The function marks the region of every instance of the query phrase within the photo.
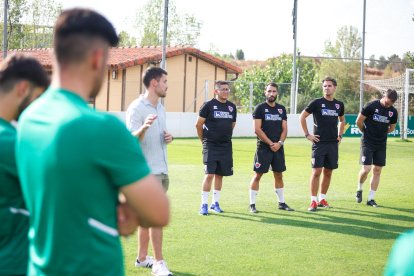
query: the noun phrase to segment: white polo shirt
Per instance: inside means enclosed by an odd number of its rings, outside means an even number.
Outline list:
[[[144,123],[148,115],[153,114],[157,115],[157,117],[152,124],[147,130],[142,141],[140,141],[143,152],[150,168],[152,174],[168,174],[167,155],[167,145],[164,138],[164,133],[166,130],[166,114],[164,106],[159,101],[155,107],[142,95],[141,95],[131,103],[128,108],[126,114],[126,125],[129,131],[133,132],[139,129]]]

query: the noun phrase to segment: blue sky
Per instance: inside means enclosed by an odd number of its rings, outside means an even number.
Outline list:
[[[220,53],[235,53],[236,49],[243,49],[246,59],[260,60],[286,53],[293,53],[292,24],[292,16],[293,0],[259,0],[251,1],[229,0],[175,0],[176,6],[179,12],[194,14],[202,23],[200,42],[198,46],[201,50],[207,50],[213,47],[218,49]],[[322,55],[325,41],[329,39],[334,41],[338,29],[344,25],[356,26],[362,35],[363,0],[298,0],[298,36],[297,45],[303,55],[309,56]],[[414,23],[411,19],[414,13],[414,0],[366,0],[367,4],[366,19],[366,38],[365,55],[366,59],[373,54],[378,58],[381,54],[387,57],[393,54],[397,54],[401,57],[403,53],[410,51],[414,52]],[[133,21],[137,10],[145,4],[147,0],[124,0],[112,1],[90,0],[62,0],[63,7],[68,8],[76,6],[89,7],[101,12],[113,23],[118,31],[124,30],[134,34]]]

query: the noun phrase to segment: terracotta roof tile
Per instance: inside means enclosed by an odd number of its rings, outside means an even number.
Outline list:
[[[153,46],[149,47],[123,47],[111,48],[109,53],[108,66],[115,69],[123,69],[128,67],[150,63],[159,63],[162,58],[162,48]],[[212,55],[191,47],[167,47],[167,52],[166,54],[167,58],[185,54],[190,54],[224,69],[229,73],[234,73],[238,74],[242,73],[242,69]],[[52,68],[53,58],[53,49],[49,48],[43,49],[30,49],[8,50],[9,54],[17,52],[21,52],[26,53],[38,59],[45,68],[50,69]],[[1,56],[0,60],[2,60]]]

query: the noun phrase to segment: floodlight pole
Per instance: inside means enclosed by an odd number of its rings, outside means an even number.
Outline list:
[[[165,70],[166,68],[166,52],[167,36],[168,18],[168,10],[169,0],[164,0],[164,19],[163,32],[162,49],[162,53],[161,68]]]
[[[7,42],[7,25],[8,17],[7,19],[8,11],[8,0],[4,0],[4,17],[3,34],[3,58],[4,60],[7,56],[7,47],[8,49]]]
[[[294,48],[293,55],[292,76],[291,89],[290,106],[290,114],[296,114],[296,81],[296,57],[297,47],[296,43],[297,37],[297,0],[294,0],[294,5],[292,14],[293,18],[292,25],[293,23],[293,30]]]
[[[362,110],[363,106],[364,94],[364,83],[363,85],[364,77],[364,69],[365,49],[365,29],[366,9],[366,0],[364,0],[363,7],[363,22],[362,41],[362,45],[361,60],[360,79],[360,109],[358,110]]]

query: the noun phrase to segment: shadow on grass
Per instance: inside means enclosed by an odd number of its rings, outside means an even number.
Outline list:
[[[395,239],[400,233],[413,228],[408,226],[407,227],[390,224],[386,224],[375,222],[368,220],[362,220],[343,217],[339,217],[334,215],[330,215],[328,210],[319,210],[316,212],[310,212],[296,211],[291,213],[286,212],[274,213],[262,211],[256,214],[248,214],[244,213],[228,212],[220,214],[228,218],[243,220],[258,223],[264,223],[278,225],[282,225],[312,229],[317,229],[322,231],[333,232],[348,235],[358,236],[371,239]],[[352,215],[358,215],[357,213]]]
[[[412,216],[399,215],[395,214],[386,214],[378,212],[367,211],[335,207],[335,212],[336,212],[353,215],[364,216],[369,217],[386,219],[395,220],[405,221],[410,222],[414,222],[414,209],[394,208],[381,205],[377,210],[385,209],[389,209],[398,211],[402,212],[406,212],[412,215]],[[372,207],[367,207],[370,208]]]

